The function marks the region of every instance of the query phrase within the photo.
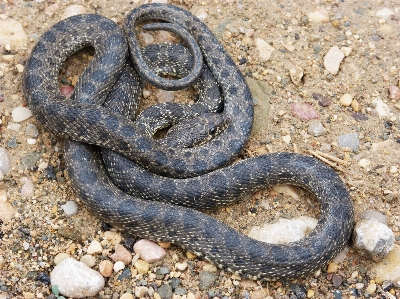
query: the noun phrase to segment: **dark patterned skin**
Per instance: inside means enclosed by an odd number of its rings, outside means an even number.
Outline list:
[[[65,142],[65,158],[72,186],[88,209],[104,221],[135,235],[157,241],[168,241],[183,247],[213,262],[218,266],[252,279],[265,279],[294,278],[311,273],[326,264],[345,247],[350,237],[354,223],[352,202],[344,184],[332,169],[314,158],[294,153],[275,153],[244,160],[229,166],[224,166],[236,157],[246,142],[252,126],[253,110],[250,92],[236,66],[206,26],[187,11],[166,4],[151,4],[138,7],[127,16],[124,29],[128,39],[134,68],[126,61],[128,48],[121,30],[108,19],[92,15],[77,16],[59,23],[46,32],[34,49],[25,69],[24,86],[28,102],[36,117],[49,130],[61,137],[72,140]],[[136,112],[137,102],[130,100],[130,94],[140,94],[140,79],[136,71],[147,80],[158,80],[157,72],[142,71],[141,66],[146,60],[146,56],[138,47],[134,27],[142,20],[159,19],[178,24],[191,34],[203,53],[204,59],[221,93],[210,87],[210,93],[223,98],[224,102],[221,117],[229,121],[227,129],[205,144],[191,148],[169,147],[153,140],[151,132],[147,132],[128,118]],[[302,240],[284,245],[268,244],[251,239],[198,210],[225,205],[245,195],[270,185],[286,183],[296,185],[312,192],[320,202],[321,216],[315,229]],[[88,44],[95,46],[96,55],[79,80],[72,101],[67,100],[58,92],[56,79],[62,62],[73,52]],[[211,112],[219,112],[222,108],[218,101],[213,101]],[[106,170],[98,147],[74,141],[100,145],[105,158]],[[192,63],[177,72],[186,74],[191,72]],[[164,177],[169,172],[176,177],[190,176],[182,179]],[[138,119],[151,122],[144,112]],[[155,109],[156,113],[161,108],[176,109],[165,105]],[[153,129],[158,124],[150,124]],[[126,192],[121,191],[114,183]]]

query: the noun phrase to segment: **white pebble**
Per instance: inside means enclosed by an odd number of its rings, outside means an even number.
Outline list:
[[[7,175],[9,172],[11,167],[10,162],[11,164],[10,156],[6,148],[0,147],[0,171],[5,175]]]
[[[286,135],[282,136],[283,141],[287,144],[290,144],[291,138],[291,136],[289,135]]]
[[[22,177],[20,180],[21,184],[22,182],[21,192],[20,190],[20,195],[23,197],[29,197],[33,195],[34,193],[34,189],[33,182],[27,177]]]
[[[83,263],[79,262],[72,258],[66,258],[55,267],[51,273],[50,277],[51,281],[51,285],[57,285],[61,294],[68,297],[77,298],[96,296],[104,287],[105,281],[102,275],[98,272],[90,268]]]
[[[36,144],[36,142],[37,140],[33,138],[28,138],[27,140],[27,144],[32,145]]]
[[[20,106],[13,109],[12,113],[11,111],[13,121],[17,123],[21,122],[31,117],[32,115],[32,113],[30,109],[29,108]]]
[[[9,123],[7,127],[7,129],[9,129],[15,131],[15,132],[19,132],[19,131],[21,127],[21,125],[19,124],[13,123]]]
[[[325,23],[329,22],[329,14],[327,10],[323,8],[319,8],[319,9],[313,12],[307,14],[310,22],[319,23]]]
[[[95,240],[93,240],[88,247],[87,252],[87,253],[92,255],[101,254],[103,249],[102,246],[99,241]]]
[[[81,14],[85,14],[87,11],[85,7],[81,5],[75,4],[73,5],[71,5],[66,8],[61,18],[61,19],[65,19],[69,17]]]
[[[386,20],[391,18],[394,14],[394,12],[388,8],[384,8],[376,12],[376,16],[380,18],[382,18]]]
[[[272,54],[275,50],[269,43],[264,40],[260,38],[256,38],[255,43],[256,43],[256,47],[258,51],[259,55],[259,59],[262,61],[267,61],[271,59]]]
[[[341,47],[340,49],[344,54],[346,57],[349,56],[352,51],[352,48],[350,47]]]
[[[6,223],[13,218],[15,214],[15,210],[13,206],[8,202],[6,192],[5,190],[0,190],[0,219],[4,222],[2,223]]]
[[[325,55],[324,60],[324,66],[327,71],[332,74],[335,75],[339,72],[340,64],[343,59],[346,55],[336,46],[332,46],[329,50],[327,54]]]
[[[189,265],[185,262],[181,263],[176,263],[175,265],[176,269],[180,270],[181,271],[187,270],[186,269],[188,266]]]
[[[71,257],[66,253],[60,253],[55,256],[53,261],[55,265],[57,265],[62,261],[65,259]]]
[[[94,258],[95,257],[89,254],[85,254],[87,255],[82,256],[80,260],[80,262],[84,263],[86,265],[91,268],[95,266],[96,262],[96,259]]]
[[[66,215],[67,216],[72,216],[76,214],[77,214],[78,210],[78,206],[76,202],[74,201],[68,201],[63,205],[61,205],[61,207]]]
[[[362,158],[358,163],[360,167],[365,168],[367,169],[370,165],[371,163],[368,159]]]
[[[24,66],[20,64],[18,64],[17,63],[16,68],[19,73],[22,73],[24,70]]]
[[[29,243],[28,244],[25,240],[23,243],[23,246],[24,250],[28,250],[30,246]]]
[[[140,240],[134,244],[134,252],[139,254],[140,258],[146,262],[148,263],[152,263],[157,261],[160,260],[165,257],[166,253],[166,251],[156,243],[148,240],[144,239]]]
[[[342,106],[350,106],[353,100],[353,96],[351,94],[347,94],[347,93],[341,96],[339,101]]]
[[[118,261],[114,264],[113,268],[115,273],[116,272],[117,272],[125,268],[125,266],[124,262],[120,261]]]

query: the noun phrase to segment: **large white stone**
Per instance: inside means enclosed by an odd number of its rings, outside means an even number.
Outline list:
[[[4,20],[0,18],[0,46],[4,46],[9,45],[11,49],[15,49],[20,48],[26,46],[27,42],[28,42],[28,38],[25,32],[21,23],[9,18]]]
[[[271,59],[272,54],[275,49],[264,40],[260,38],[257,38],[256,41],[256,47],[259,53],[259,57],[261,61],[267,61]]]
[[[77,298],[89,297],[97,295],[104,287],[105,281],[102,275],[98,272],[90,268],[82,262],[79,262],[72,258],[66,258],[57,265],[50,274],[51,285],[57,285],[58,288],[61,294],[68,297]]]
[[[248,236],[257,240],[269,243],[278,244],[285,244],[297,241],[303,238],[312,230],[316,227],[318,220],[313,218],[305,216],[301,216],[301,217],[290,219],[281,218],[276,222],[272,224],[266,223],[261,227],[255,227],[250,230]]]
[[[6,148],[0,147],[0,170],[3,175],[7,175],[9,172],[11,167],[11,163],[10,156]]]
[[[17,123],[21,122],[31,117],[32,115],[32,113],[30,109],[29,108],[20,106],[13,109],[12,113],[11,111],[13,121]]]

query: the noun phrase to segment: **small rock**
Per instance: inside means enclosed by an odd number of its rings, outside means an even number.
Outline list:
[[[289,135],[286,135],[282,136],[283,141],[287,144],[290,144],[291,138],[291,136]]]
[[[385,225],[374,219],[364,219],[357,223],[354,230],[353,237],[354,246],[357,250],[371,258],[375,261],[379,261],[383,259],[393,248],[395,239],[394,234],[390,228]]]
[[[332,277],[332,282],[335,288],[337,288],[342,284],[343,280],[342,276],[337,274],[334,274]]]
[[[326,129],[323,126],[319,121],[311,121],[308,127],[308,134],[312,135],[315,137],[317,137],[322,135],[326,133]]]
[[[20,106],[13,109],[13,110],[11,113],[13,121],[17,123],[21,122],[31,117],[32,115],[32,113],[30,109],[29,108]]]
[[[140,298],[145,297],[147,295],[149,290],[148,287],[142,286],[136,286],[135,289],[135,297]]]
[[[313,93],[312,95],[315,100],[318,100],[319,105],[325,107],[329,106],[332,102],[332,99],[329,97],[321,95],[322,94]]]
[[[298,117],[305,121],[313,119],[318,119],[319,117],[318,113],[317,112],[313,107],[312,105],[305,103],[292,103],[291,105],[292,113],[293,115]]]
[[[349,148],[353,151],[357,150],[359,145],[359,140],[358,135],[355,131],[354,133],[352,133],[341,135],[338,138],[338,143],[340,147],[345,148]]]
[[[134,299],[134,296],[130,293],[125,293],[118,299]],[[139,298],[141,298],[140,296]]]
[[[63,205],[61,205],[61,207],[66,215],[67,216],[69,217],[77,214],[78,210],[78,206],[76,202],[74,201],[68,201]]]
[[[66,258],[56,266],[54,268],[50,276],[52,286],[57,285],[61,294],[69,297],[78,298],[93,296],[97,295],[104,287],[105,282],[103,277],[101,274],[82,263],[72,258]]]
[[[294,294],[296,298],[305,298],[307,294],[307,290],[305,286],[300,284],[294,283],[292,284],[291,284],[289,288],[289,292]]]
[[[310,289],[307,291],[307,298],[313,298],[315,294],[314,290]]]
[[[360,159],[358,163],[360,167],[364,168],[368,170],[369,170],[369,165],[370,167],[371,163],[368,159],[364,158]]]
[[[15,211],[14,207],[7,201],[7,197],[6,192],[5,190],[0,190],[0,219],[3,223],[7,223],[8,222],[14,217]]]
[[[291,219],[280,218],[277,222],[272,224],[266,223],[261,227],[257,226],[252,228],[249,233],[248,236],[257,240],[262,241],[267,243],[280,244],[285,244],[297,241],[301,239],[310,231],[314,229],[317,224],[317,220],[313,218],[305,216],[300,217]]]
[[[185,262],[181,263],[176,263],[175,265],[176,269],[180,270],[181,271],[187,270],[186,269],[188,266],[189,265]]]
[[[256,42],[255,40],[257,50],[258,50],[259,55],[259,59],[262,61],[267,61],[271,59],[272,53],[276,50],[264,40],[260,38],[256,38]]]
[[[100,262],[99,266],[99,270],[100,274],[104,277],[110,277],[112,275],[113,267],[113,263],[111,261],[107,260],[104,260]]]
[[[150,268],[150,265],[146,262],[140,259],[139,259],[135,262],[134,266],[136,270],[137,270],[139,274],[144,274],[148,272]]]
[[[374,219],[381,223],[385,225],[387,225],[388,220],[386,216],[382,213],[378,211],[374,210],[365,210],[367,211],[363,211],[360,216],[361,219]]]
[[[15,131],[15,132],[19,132],[19,131],[21,127],[21,125],[19,124],[14,123],[10,123],[7,125],[7,129],[9,129]]]
[[[359,112],[361,110],[361,106],[357,100],[355,99],[353,99],[351,103],[352,110],[356,112]]]
[[[96,262],[96,260],[92,255],[88,254],[85,255],[80,258],[80,262],[84,263],[86,265],[91,268],[95,266]]]
[[[356,289],[360,290],[364,288],[365,284],[363,283],[356,283],[355,285]]]
[[[74,90],[74,87],[70,85],[65,85],[60,88],[60,91],[65,97],[70,98]]]
[[[148,240],[143,239],[135,243],[134,248],[134,252],[139,254],[140,258],[148,263],[152,263],[160,260],[164,258],[167,252],[156,243]]]
[[[159,90],[156,93],[156,98],[157,98],[159,103],[164,103],[173,102],[175,95],[175,93],[173,91]]]
[[[54,13],[59,10],[59,4],[57,3],[53,3],[55,4],[52,4],[46,7],[44,11],[46,15],[50,16],[48,17],[53,17]]]
[[[106,231],[105,233],[104,231],[103,238],[106,240],[110,242],[110,244],[115,245],[121,243],[122,238],[121,235],[115,232],[110,231]]]
[[[59,263],[65,259],[71,257],[66,253],[60,253],[55,256],[53,261],[54,265],[58,265]]]
[[[213,272],[217,272],[217,267],[215,265],[208,263],[204,264],[204,265],[202,269],[204,271]]]
[[[157,293],[160,295],[161,299],[170,299],[172,296],[173,295],[172,288],[171,286],[167,284],[164,284],[158,288]]]
[[[37,129],[35,125],[31,124],[28,124],[26,128],[26,134],[29,138],[30,137],[36,138],[38,135],[39,134]]]
[[[347,94],[347,93],[341,96],[339,101],[342,106],[350,106],[353,100],[353,96],[351,94]]]
[[[399,100],[400,98],[400,88],[396,86],[390,86],[389,89],[389,98],[393,100]]]
[[[21,23],[12,19],[13,18],[8,18],[4,20],[0,18],[0,46],[6,47],[6,45],[10,45],[10,49],[15,49],[23,47],[27,45],[28,41],[28,37],[25,32]]]
[[[375,111],[380,117],[391,116],[392,113],[391,112],[387,104],[385,103],[380,99],[375,99],[371,102],[375,105]]]
[[[218,275],[212,272],[202,271],[199,273],[199,288],[201,291],[209,289],[214,283]]]
[[[341,47],[340,49],[344,54],[347,58],[351,53],[352,51],[352,48],[350,47]]]
[[[103,249],[103,248],[99,241],[95,240],[93,240],[88,247],[87,252],[87,253],[92,255],[101,254]]]
[[[296,200],[300,200],[301,199],[298,193],[298,190],[292,186],[291,185],[287,185],[284,184],[280,185],[275,185],[271,188],[275,191],[286,196],[289,196]]]
[[[330,264],[329,262],[327,269],[327,273],[334,273],[338,271],[339,265],[333,262],[331,262]]]
[[[377,286],[375,283],[371,283],[367,286],[366,291],[369,294],[374,294],[376,292]]]
[[[0,147],[0,170],[3,175],[7,175],[9,172],[11,168],[11,161],[10,156],[6,148]]]
[[[303,69],[299,68],[292,68],[289,70],[289,74],[292,81],[296,86],[300,85],[301,81],[303,77],[304,73]]]
[[[130,252],[122,245],[121,244],[117,244],[116,246],[115,244],[115,251],[110,257],[114,262],[119,261],[121,261],[126,265],[130,264],[132,260],[132,256]]]
[[[22,185],[20,193],[21,197],[29,197],[33,195],[34,193],[34,188],[32,180],[27,177],[23,177],[19,179]]]
[[[81,5],[76,4],[72,5],[69,5],[65,10],[62,16],[61,17],[62,20],[70,17],[73,16],[81,14],[85,14],[87,13],[87,9],[83,6]]]
[[[376,273],[375,279],[375,283],[380,284],[385,281],[399,282],[400,278],[400,245],[394,244],[394,248],[382,261],[375,265],[371,269],[371,273]]]
[[[324,60],[324,66],[327,71],[333,75],[336,75],[339,71],[340,64],[343,59],[346,55],[336,46],[332,46],[329,50],[327,54],[325,55]]]
[[[390,19],[393,15],[394,17],[394,12],[388,8],[384,8],[376,12],[376,16],[382,19],[386,19],[384,20]]]
[[[310,13],[308,13],[308,18],[310,22],[319,23],[325,23],[329,22],[329,14],[327,10],[323,8],[319,8],[315,11]]]
[[[119,272],[119,271],[124,269],[125,268],[125,264],[121,261],[117,261],[114,265],[113,268],[114,272]]]

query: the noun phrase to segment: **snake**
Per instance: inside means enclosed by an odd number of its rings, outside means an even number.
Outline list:
[[[266,154],[232,163],[245,145],[252,127],[253,117],[252,97],[243,77],[233,61],[206,25],[188,11],[173,5],[155,3],[138,6],[127,15],[122,29],[107,18],[92,14],[75,16],[61,21],[44,33],[33,49],[25,66],[23,85],[26,100],[36,118],[48,130],[64,140],[64,157],[71,185],[88,210],[100,219],[133,235],[157,241],[170,242],[186,249],[224,269],[251,279],[270,280],[300,277],[311,273],[324,266],[347,245],[354,225],[354,213],[350,195],[344,183],[332,168],[310,156],[286,152]],[[196,41],[207,66],[215,79],[224,102],[217,110],[227,127],[203,144],[172,147],[156,140],[120,110],[128,111],[135,110],[136,104],[119,103],[119,94],[123,97],[132,91],[137,96],[139,84],[125,84],[121,91],[115,88],[123,76],[136,80],[138,76],[160,88],[165,80],[147,65],[136,34],[137,25],[150,19],[178,25],[171,28],[179,35],[189,33],[194,39],[186,39],[187,44]],[[274,184],[291,184],[310,191],[320,203],[320,217],[314,230],[301,240],[286,244],[269,244],[252,239],[201,211],[228,204],[246,195]],[[58,75],[62,64],[69,55],[88,45],[95,47],[95,56],[80,76],[71,99],[66,99],[58,90]],[[193,74],[169,82],[169,89],[185,86],[196,79],[194,63],[188,73]],[[133,172],[138,186],[132,187],[124,177]],[[109,158],[103,158],[98,148],[109,152]],[[152,28],[164,28],[160,22]],[[197,51],[190,50],[192,57]],[[131,62],[127,63],[128,51]]]

